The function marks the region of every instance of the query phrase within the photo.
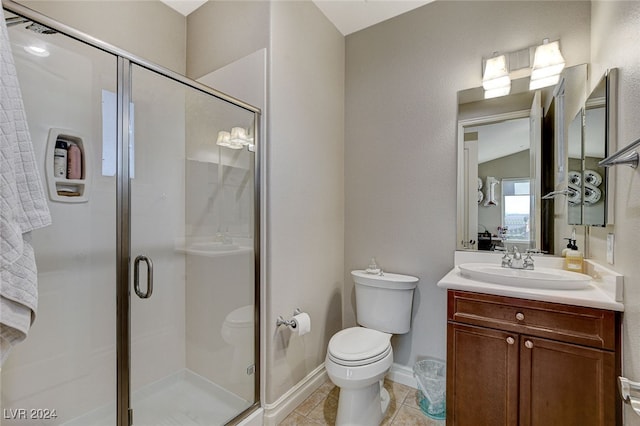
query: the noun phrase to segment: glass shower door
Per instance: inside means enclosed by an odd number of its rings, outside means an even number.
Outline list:
[[[115,304],[116,255],[115,248],[116,206],[115,163],[103,164],[103,150],[115,152],[116,106],[104,100],[116,94],[116,57],[7,11],[8,31],[39,172],[52,217],[52,225],[33,232],[32,239],[38,270],[38,311],[26,340],[14,347],[3,366],[0,379],[2,383],[2,424],[75,425],[114,425],[115,416],[116,374]],[[79,150],[82,167],[80,175],[70,176],[65,168],[54,168],[54,147],[67,148],[72,144]]]
[[[168,424],[191,425],[222,425],[255,403],[254,328],[255,287],[254,220],[254,153],[249,150],[253,133],[254,113],[144,68],[132,64],[129,124],[130,144],[129,156],[132,283],[130,304],[131,398],[135,426]]]

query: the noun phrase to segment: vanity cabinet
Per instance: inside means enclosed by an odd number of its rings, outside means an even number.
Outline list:
[[[613,311],[460,291],[448,290],[447,411],[447,426],[497,426],[501,425],[542,426],[605,426],[622,424],[620,401],[617,394],[616,379],[620,372],[620,314]]]

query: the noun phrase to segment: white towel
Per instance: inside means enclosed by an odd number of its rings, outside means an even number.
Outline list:
[[[12,346],[25,339],[36,313],[37,305],[37,272],[33,249],[30,243],[30,232],[50,224],[51,218],[42,186],[29,133],[20,90],[3,12],[0,15],[0,367],[6,358]]]

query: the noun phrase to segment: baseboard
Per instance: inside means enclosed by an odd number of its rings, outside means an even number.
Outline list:
[[[389,372],[386,377],[390,380],[416,389],[417,387],[417,383],[415,378],[413,374],[413,369],[407,366],[402,365],[393,363],[391,368]]]
[[[323,363],[311,372],[303,379],[273,403],[269,404],[264,403],[264,426],[275,426],[281,422],[299,405],[326,381],[328,377]]]
[[[263,418],[264,410],[262,407],[260,407],[240,422],[239,421],[238,426],[263,426],[264,422]]]

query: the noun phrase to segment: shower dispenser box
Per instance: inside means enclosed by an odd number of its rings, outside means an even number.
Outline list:
[[[68,203],[83,203],[89,200],[91,168],[89,148],[84,137],[70,130],[52,128],[49,132],[45,157],[45,170],[49,196],[52,201]],[[71,148],[74,144],[79,150]],[[62,146],[56,149],[58,142]],[[66,150],[61,147],[65,145]]]

